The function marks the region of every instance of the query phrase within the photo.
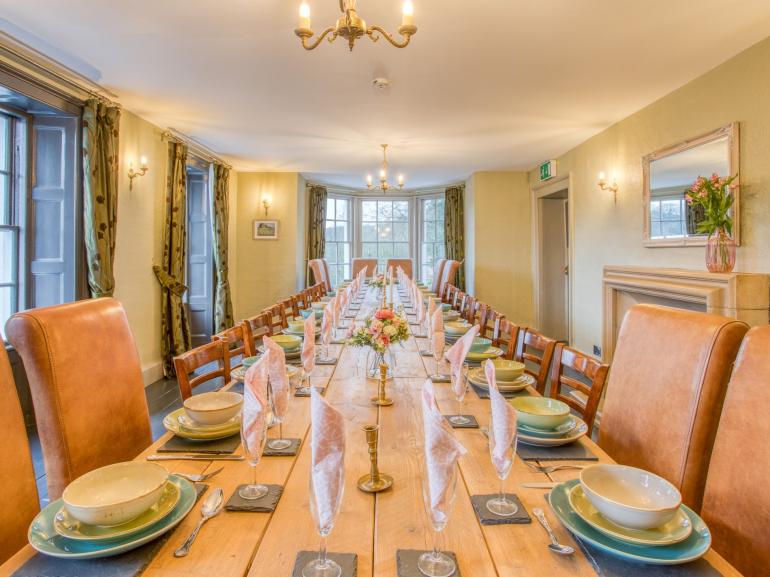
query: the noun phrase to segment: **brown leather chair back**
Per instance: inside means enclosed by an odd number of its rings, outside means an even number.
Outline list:
[[[460,265],[460,262],[455,260],[447,260],[443,268],[441,284],[439,288],[440,289],[438,294],[442,294],[446,285],[449,284],[454,284]]]
[[[438,259],[435,264],[433,278],[433,282],[432,286],[431,291],[435,293],[439,296],[441,295],[440,289],[442,288],[442,281],[444,268],[447,261],[447,259]]]
[[[377,267],[377,259],[371,258],[352,258],[352,276],[355,277],[361,270],[366,269],[367,271],[365,275],[366,278],[370,278],[375,275]]]
[[[43,453],[50,500],[58,499],[66,486],[77,477],[101,466],[133,459],[151,443],[150,423],[139,358],[124,309],[116,299],[101,298],[24,311],[12,316],[6,326],[8,338],[22,358],[29,381]]]
[[[768,388],[770,381],[770,325],[751,328],[744,340],[728,386],[708,471],[701,514],[711,530],[714,549],[746,577],[758,577],[766,575],[770,566],[770,534],[767,529],[767,523],[770,518],[770,497],[765,489],[770,471],[770,448],[767,443],[770,438],[770,422],[766,417],[770,407]]]
[[[530,328],[523,329],[519,339],[517,352],[515,356],[515,360],[526,364],[525,372],[534,377],[536,381],[536,389],[541,395],[545,395],[548,376],[556,344],[556,340],[546,336]]]
[[[308,262],[310,268],[313,273],[314,281],[316,283],[322,283],[326,291],[328,292],[332,290],[329,274],[328,265],[324,259],[313,259]]]
[[[394,272],[394,277],[399,266],[409,278],[413,278],[413,260],[410,258],[392,258],[387,260],[386,269],[393,268]]]
[[[551,385],[550,396],[565,403],[574,411],[578,413],[588,426],[587,436],[591,436],[598,407],[604,388],[608,372],[609,366],[575,349],[566,346],[562,343],[557,343],[554,353],[551,372]]]
[[[0,347],[0,421],[3,433],[0,445],[2,456],[0,460],[0,485],[12,499],[0,514],[0,565],[27,543],[27,530],[32,520],[39,510],[39,499],[24,421],[16,390],[10,363],[4,347]]]
[[[270,328],[268,314],[261,314],[242,321],[245,341],[245,352],[246,356],[256,356],[258,353],[258,348],[262,343],[262,337],[269,334]]]
[[[620,330],[602,410],[599,443],[610,456],[620,463],[648,470],[666,478],[680,489],[684,503],[696,510],[700,509],[707,470],[718,420],[733,362],[748,327],[745,323],[719,316],[652,305],[635,305],[626,315]]]
[[[222,378],[222,387],[230,382],[230,363],[229,346],[227,341],[216,339],[211,342],[192,349],[174,358],[174,364],[182,401],[192,396],[194,388],[204,383],[218,378]],[[205,372],[199,372],[204,367],[209,369]],[[190,378],[191,373],[195,373],[194,377]]]

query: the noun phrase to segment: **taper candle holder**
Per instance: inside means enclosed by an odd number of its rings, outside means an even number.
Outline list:
[[[366,438],[370,460],[370,473],[359,478],[357,485],[360,490],[369,493],[375,493],[383,491],[389,488],[393,485],[393,478],[386,474],[380,472],[378,466],[378,447],[379,425],[374,424],[372,425],[365,425],[363,428]]]
[[[392,405],[394,401],[386,396],[385,388],[386,386],[388,365],[385,363],[380,363],[379,367],[380,371],[380,376],[378,388],[378,395],[371,398],[371,402],[375,405],[380,406],[388,406]]]

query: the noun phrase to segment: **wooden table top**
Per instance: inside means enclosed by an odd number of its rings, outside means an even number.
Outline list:
[[[377,408],[369,400],[376,392],[376,382],[356,375],[356,348],[332,345],[329,350],[340,358],[336,366],[318,366],[311,375],[311,384],[326,387],[326,398],[345,415],[347,443],[345,491],[341,510],[327,544],[331,552],[357,553],[359,576],[395,577],[397,549],[430,549],[432,532],[422,503],[421,480],[424,468],[420,390],[434,361],[420,355],[419,349],[426,346],[426,339],[412,337],[402,346],[395,346],[395,378],[388,383],[388,393],[395,401],[393,406]],[[178,527],[143,574],[149,577],[290,577],[298,550],[316,550],[320,542],[309,512],[309,398],[292,398],[283,436],[304,439],[297,457],[264,457],[258,468],[259,482],[282,484],[285,489],[274,514],[224,511],[204,527],[187,557],[175,558],[173,554],[199,520],[198,506]],[[481,526],[471,506],[470,495],[495,493],[500,485],[489,458],[486,438],[479,429],[455,429],[456,436],[469,452],[461,460],[454,511],[441,539],[441,549],[454,551],[464,577],[507,576],[593,576],[596,572],[544,501],[545,490],[521,488],[520,483],[558,481],[577,478],[579,471],[560,471],[547,476],[516,460],[506,484],[506,491],[517,495],[530,514],[534,507],[543,507],[560,541],[575,546],[576,554],[566,558],[549,552],[547,535],[539,523]],[[220,466],[225,469],[208,482],[211,488],[222,487],[227,499],[239,484],[248,483],[252,475],[246,462],[166,461],[159,463],[172,472],[200,473]],[[379,462],[381,471],[394,476],[394,488],[375,496],[357,490],[356,480],[370,469],[363,424],[380,424]],[[489,400],[480,400],[471,390],[466,397],[464,414],[474,414],[482,427],[489,425]],[[9,576],[36,552],[28,545],[0,567],[0,577]],[[446,415],[458,412],[449,384],[435,384],[439,406]],[[712,550],[704,558],[725,575],[741,575]],[[604,462],[613,462],[594,442],[585,438],[580,440]],[[168,440],[168,433],[136,458],[142,459]],[[276,426],[268,434],[278,436]]]

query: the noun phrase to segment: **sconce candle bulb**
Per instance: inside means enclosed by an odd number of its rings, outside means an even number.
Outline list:
[[[128,172],[129,184],[129,190],[132,191],[133,189],[133,182],[136,177],[144,176],[149,169],[146,156],[140,156],[140,165],[139,170],[134,170],[133,160],[129,160],[129,168]]]
[[[608,184],[606,178],[605,172],[599,172],[597,184],[601,190],[609,191],[613,193],[615,202],[617,202],[617,195],[619,188],[615,177],[613,174],[612,182]]]

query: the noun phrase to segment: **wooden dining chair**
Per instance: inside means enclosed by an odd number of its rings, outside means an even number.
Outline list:
[[[332,289],[327,260],[323,259],[311,259],[308,263],[309,267],[313,273],[315,283],[322,284],[325,292],[330,292]]]
[[[451,305],[454,303],[454,299],[458,290],[455,286],[451,284],[447,284],[444,288],[443,293],[440,295],[442,303]]]
[[[296,302],[292,296],[281,301],[279,304],[283,307],[287,322],[300,315]]]
[[[268,320],[268,334],[271,335],[280,334],[284,329],[288,327],[288,320],[286,316],[284,307],[279,303],[263,310],[262,314],[266,315]]]
[[[461,263],[458,261],[449,259],[445,263],[442,272],[442,276],[438,294],[442,294],[445,286],[454,283]]]
[[[550,397],[566,403],[572,410],[579,414],[588,426],[588,437],[592,433],[596,415],[609,370],[609,365],[561,343],[557,343],[554,352],[551,371],[550,384]]]
[[[222,379],[222,387],[230,382],[230,361],[229,348],[225,341],[218,339],[190,350],[174,358],[174,363],[182,401],[192,396],[194,388],[215,379]],[[195,374],[191,379],[190,374]]]
[[[96,298],[48,307],[27,310],[13,315],[6,324],[6,336],[21,357],[29,381],[45,466],[49,497],[52,501],[58,499],[67,485],[76,478],[98,467],[133,459],[152,443],[150,421],[140,360],[125,311],[119,301],[112,298]]]
[[[492,335],[493,346],[497,347],[503,350],[503,359],[513,360],[516,354],[519,337],[521,330],[519,326],[500,316],[494,319],[494,327]]]
[[[362,270],[366,269],[365,279],[375,276],[377,269],[377,258],[352,258],[352,272],[351,274],[353,278]]]
[[[501,319],[506,318],[502,314],[497,312],[489,305],[485,303],[479,303],[479,324],[480,326],[479,337],[492,338],[494,337],[496,327]]]
[[[261,346],[263,337],[269,334],[270,330],[268,314],[261,314],[256,316],[245,319],[242,322],[245,344],[244,349],[246,356],[256,356],[258,353],[258,347]]]
[[[477,302],[475,298],[470,294],[466,294],[460,309],[461,314],[461,318],[467,321],[471,324],[477,324]]]
[[[522,362],[526,365],[525,372],[534,377],[536,381],[536,389],[541,395],[545,395],[549,372],[555,348],[557,343],[556,340],[546,336],[530,328],[523,329],[518,345],[517,352],[515,356],[516,361]]]
[[[0,421],[3,427],[3,433],[0,445],[2,456],[0,460],[0,485],[11,500],[0,514],[0,564],[3,563],[27,543],[27,532],[31,522],[40,509],[35,477],[23,415],[19,401],[10,363],[4,347],[0,347]]]
[[[440,296],[440,292],[442,287],[442,283],[444,267],[448,259],[438,259],[435,264],[434,269],[433,276],[433,280],[432,284],[431,291]]]
[[[292,297],[294,301],[294,307],[299,315],[299,311],[306,310],[310,307],[310,301],[307,290],[303,290]]]
[[[770,436],[770,421],[766,417],[770,409],[770,396],[766,388],[770,380],[770,325],[752,327],[743,340],[727,390],[717,430],[707,475],[701,515],[708,526],[712,536],[714,549],[744,575],[750,577],[766,575],[770,566],[770,533],[767,529],[767,523],[770,518],[770,498],[766,489],[767,480],[770,475],[770,451],[767,446],[767,440]]]
[[[462,308],[465,300],[466,294],[464,291],[457,289],[455,293],[451,303],[452,309],[459,312],[462,312]]]
[[[244,331],[244,327],[241,323],[212,336],[212,341],[218,340],[223,341],[228,348],[231,367],[240,365],[243,357],[246,356],[246,343],[247,339]]]

